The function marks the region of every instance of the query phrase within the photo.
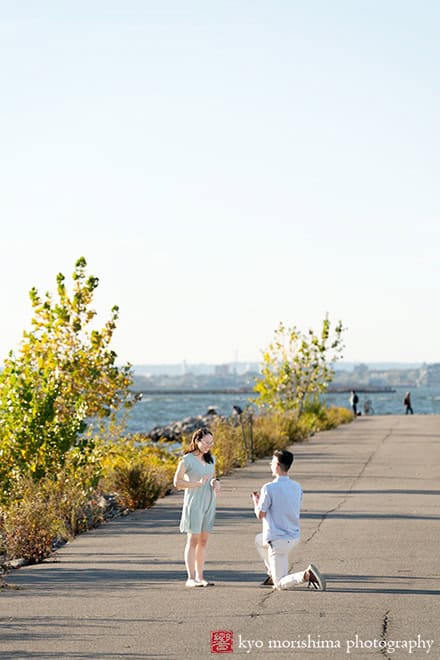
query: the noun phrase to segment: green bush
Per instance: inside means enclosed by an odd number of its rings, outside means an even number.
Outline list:
[[[100,483],[101,490],[115,494],[120,505],[131,509],[151,507],[159,497],[164,495],[171,487],[177,460],[175,454],[170,451],[161,443],[154,445],[150,443],[146,444],[144,436],[136,435],[127,440],[122,440],[107,447],[107,451],[102,463],[103,471],[103,476]]]
[[[108,483],[110,483],[113,491],[117,494],[118,501],[121,505],[133,509],[151,507],[160,495],[162,490],[162,486],[156,470],[150,466],[144,463],[136,463],[138,464],[128,465],[120,464],[115,466],[113,472],[110,474]]]
[[[289,415],[280,413],[265,413],[267,414],[256,415],[253,419],[253,435],[254,457],[259,458],[272,454],[275,449],[282,449],[286,448],[290,441],[291,424]]]
[[[353,421],[354,417],[352,411],[345,408],[331,407],[326,410],[326,429],[335,428],[339,426],[339,425],[349,423]]]

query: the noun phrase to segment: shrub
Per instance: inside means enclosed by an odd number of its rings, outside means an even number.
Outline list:
[[[64,528],[63,538],[69,539],[103,521],[103,513],[101,508],[96,505],[95,494],[101,472],[99,450],[93,450],[94,458],[90,455],[85,459],[84,455],[77,455],[71,452],[65,465],[55,480],[45,479],[40,484],[40,488],[49,490],[49,497],[53,504],[53,508],[58,519],[62,521]]]
[[[0,512],[0,536],[8,559],[24,558],[31,563],[40,561],[50,555],[55,538],[67,540],[102,521],[102,511],[94,501],[93,495],[99,471],[99,467],[92,462],[78,465],[75,452],[70,452],[65,465],[55,477],[45,477],[36,482],[29,476],[23,477],[16,482],[10,494],[10,499],[2,505]]]
[[[151,507],[161,494],[162,488],[159,476],[156,470],[144,462],[130,465],[121,463],[114,466],[113,471],[110,476],[110,480],[113,490],[117,493],[118,501],[122,505],[132,509]]]
[[[289,415],[278,413],[269,413],[260,415],[254,417],[253,426],[253,435],[254,457],[258,458],[270,455],[276,449],[282,449],[286,448],[290,441],[291,424]]]
[[[303,437],[307,437],[317,432],[330,429],[335,428],[341,424],[350,422],[353,418],[352,412],[345,408],[338,408],[334,407],[328,408],[323,405],[318,398],[305,407],[304,411],[298,419],[297,423],[298,431]]]
[[[326,410],[327,422],[326,428],[335,428],[340,425],[352,422],[354,418],[352,411],[346,408],[342,407],[331,407]]]
[[[26,479],[21,484],[21,496],[8,505],[3,507],[1,513],[1,531],[5,550],[8,559],[22,558],[27,560],[31,563],[39,562],[51,553],[53,540],[56,536],[65,534],[65,529],[62,521],[58,518],[53,506],[53,502],[46,491],[38,486],[30,479]]]
[[[233,468],[245,466],[247,459],[247,450],[243,436],[242,426],[235,426],[228,421],[222,418],[216,418],[211,427],[215,442],[214,448],[214,452],[216,460],[216,472],[217,476],[222,476],[231,472]]]
[[[145,444],[145,439],[141,436],[136,435],[127,440],[122,440],[107,447],[107,455],[103,460],[103,477],[100,483],[100,488],[106,491],[115,493],[120,504],[131,509],[149,507],[171,487],[176,463],[176,455],[161,444]]]

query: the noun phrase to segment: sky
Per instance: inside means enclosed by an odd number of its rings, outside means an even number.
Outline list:
[[[58,271],[70,278],[77,257],[85,256],[89,272],[101,279],[94,305],[103,326],[114,303],[120,306],[120,318],[112,345],[121,363],[217,363],[259,360],[279,323],[317,331],[325,315],[345,326],[345,361],[440,362],[438,289],[440,233],[439,160],[440,4],[435,0],[211,0],[75,0],[17,0],[0,2],[0,304],[0,360],[16,348],[32,317],[28,290],[54,291]]]

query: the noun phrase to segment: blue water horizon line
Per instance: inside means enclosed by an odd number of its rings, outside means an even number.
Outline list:
[[[156,426],[163,426],[175,421],[180,421],[188,417],[205,416],[209,408],[215,408],[219,414],[225,417],[231,417],[233,405],[239,406],[243,409],[249,405],[255,405],[254,401],[257,396],[255,392],[250,393],[242,392],[220,393],[216,391],[205,393],[194,390],[184,394],[175,394],[165,391],[144,395],[140,401],[127,413],[127,429],[129,433],[147,433]],[[358,408],[362,413],[366,404],[373,415],[405,414],[405,408],[403,402],[404,395],[408,388],[404,386],[396,386],[393,391],[363,393],[359,390],[359,401]],[[415,414],[440,414],[440,385],[435,387],[411,387],[412,405]],[[321,395],[322,402],[328,406],[344,407],[350,410],[349,392],[344,392],[331,392]]]

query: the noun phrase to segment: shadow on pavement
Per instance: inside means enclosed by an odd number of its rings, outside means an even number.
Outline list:
[[[353,512],[307,513],[306,512],[300,516],[303,519],[321,519],[325,518],[328,522],[329,519],[338,519],[383,520],[440,520],[440,516],[436,515],[428,516],[430,515],[396,514],[363,513]]]
[[[147,564],[145,570],[118,570],[94,568],[86,569],[79,569],[59,568],[55,573],[49,568],[26,574],[26,580],[23,586],[19,585],[19,590],[14,592],[16,597],[29,597],[35,595],[30,593],[30,589],[37,589],[35,596],[39,597],[56,592],[57,596],[78,598],[78,590],[84,595],[110,592],[115,593],[126,590],[144,589],[156,583],[165,583],[178,587],[183,586],[186,576],[184,568],[179,570],[157,570],[149,568]],[[209,579],[215,582],[231,582],[257,584],[262,579],[262,572],[244,571],[237,568],[229,570],[218,570],[208,565],[205,569],[209,575]]]
[[[367,494],[365,495],[384,494],[425,495],[440,495],[440,490],[402,489],[382,489],[360,490],[308,490],[303,491],[307,494],[335,494],[348,495]]]
[[[440,590],[424,589],[419,587],[409,588],[408,581],[416,581],[431,580],[431,577],[423,576],[385,576],[363,575],[326,574],[327,584],[327,590],[336,593],[357,593],[364,594],[368,593],[387,594],[418,595],[427,595],[436,596],[440,595]],[[337,583],[344,583],[344,586],[337,586]],[[405,586],[399,586],[398,582],[404,583]],[[345,586],[348,583],[353,583],[353,586]]]

